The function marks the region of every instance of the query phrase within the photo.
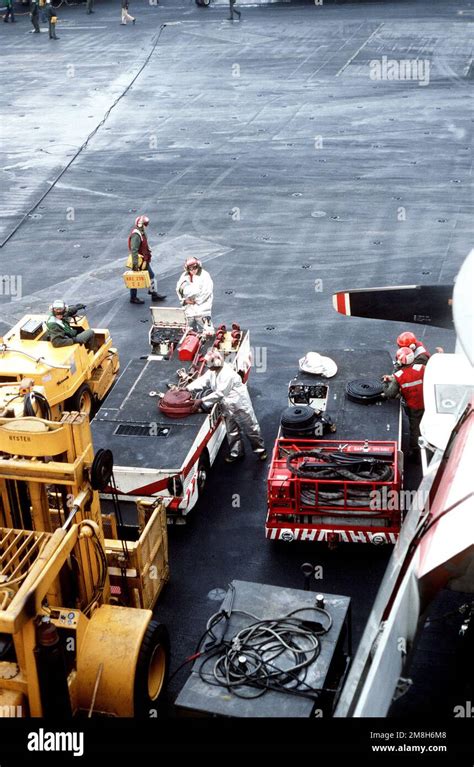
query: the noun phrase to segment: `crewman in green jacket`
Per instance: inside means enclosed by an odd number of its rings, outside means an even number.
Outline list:
[[[81,344],[91,348],[94,338],[94,331],[91,329],[80,331],[70,325],[69,319],[78,314],[81,310],[86,308],[84,304],[79,304],[69,307],[61,300],[55,300],[50,308],[50,315],[46,323],[52,345],[56,348]]]
[[[59,39],[56,35],[57,12],[55,8],[53,8],[51,4],[51,0],[46,0],[46,5],[44,10],[46,19],[48,20],[49,28],[49,39]]]

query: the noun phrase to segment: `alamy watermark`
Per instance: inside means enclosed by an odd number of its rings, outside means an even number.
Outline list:
[[[380,59],[374,59],[369,62],[370,76],[370,80],[385,81],[416,81],[421,86],[425,86],[429,84],[430,80],[430,71],[431,63],[429,59],[390,59],[385,55]]]
[[[407,511],[411,509],[421,512],[429,509],[429,493],[426,492],[403,490],[398,491],[384,486],[379,490],[372,490],[370,493],[370,499],[369,506],[371,510],[378,511]]]
[[[265,373],[267,370],[267,347],[263,346],[255,346],[251,348],[251,352],[252,366],[257,373]]]
[[[33,731],[28,734],[28,740],[27,745],[28,751],[39,752],[49,752],[53,751],[68,752],[72,752],[74,757],[83,756],[84,752],[84,733],[76,731],[49,731],[42,728],[37,731]]]
[[[8,296],[19,301],[22,297],[22,275],[6,274],[4,275],[0,275],[0,296]]]

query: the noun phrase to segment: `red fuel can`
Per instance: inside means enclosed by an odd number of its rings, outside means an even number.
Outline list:
[[[178,350],[178,357],[180,361],[192,361],[194,358],[200,346],[200,339],[198,335],[193,331],[189,331],[186,335],[181,344]]]

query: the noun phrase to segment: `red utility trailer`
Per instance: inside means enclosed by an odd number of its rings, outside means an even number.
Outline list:
[[[300,440],[277,438],[275,445],[268,480],[268,512],[266,530],[267,537],[283,541],[301,540],[332,543],[342,542],[396,543],[401,522],[401,510],[397,502],[401,481],[398,460],[397,442],[366,442],[354,441],[343,444],[334,440]],[[355,469],[366,475],[362,480]]]
[[[396,543],[403,518],[403,454],[401,450],[401,413],[399,401],[364,400],[365,381],[369,392],[374,381],[380,381],[382,374],[391,372],[392,362],[387,352],[371,351],[369,359],[366,351],[343,350],[320,353],[329,356],[338,364],[335,377],[325,378],[301,371],[289,384],[289,404],[294,406],[296,414],[312,408],[335,425],[335,433],[323,434],[315,429],[315,437],[299,435],[297,427],[280,427],[274,447],[268,478],[268,508],[265,529],[266,537],[272,540],[325,542],[334,545],[338,543]],[[362,395],[359,402],[353,395],[354,381]]]

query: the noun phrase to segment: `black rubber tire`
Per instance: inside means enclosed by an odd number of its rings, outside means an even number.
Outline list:
[[[148,625],[140,649],[136,667],[134,691],[134,717],[139,718],[150,718],[152,710],[158,717],[162,711],[169,671],[170,655],[170,643],[168,631],[164,625],[152,619]]]
[[[113,471],[113,456],[112,451],[100,448],[95,454],[91,469],[90,476],[91,486],[93,490],[103,491],[109,484]]]
[[[67,402],[67,406],[70,411],[86,412],[90,420],[93,417],[96,403],[92,392],[88,384],[84,382],[71,398]],[[84,405],[88,399],[90,404],[87,408]],[[81,411],[81,406],[84,409]]]
[[[349,382],[346,386],[346,394],[349,400],[363,404],[371,404],[380,400],[384,388],[382,383],[376,379],[357,379]]]
[[[210,462],[207,450],[205,450],[201,455],[199,460],[198,467],[198,477],[197,481],[198,491],[198,498],[200,498],[206,487],[209,475],[210,467]],[[202,472],[205,474],[201,477]]]

